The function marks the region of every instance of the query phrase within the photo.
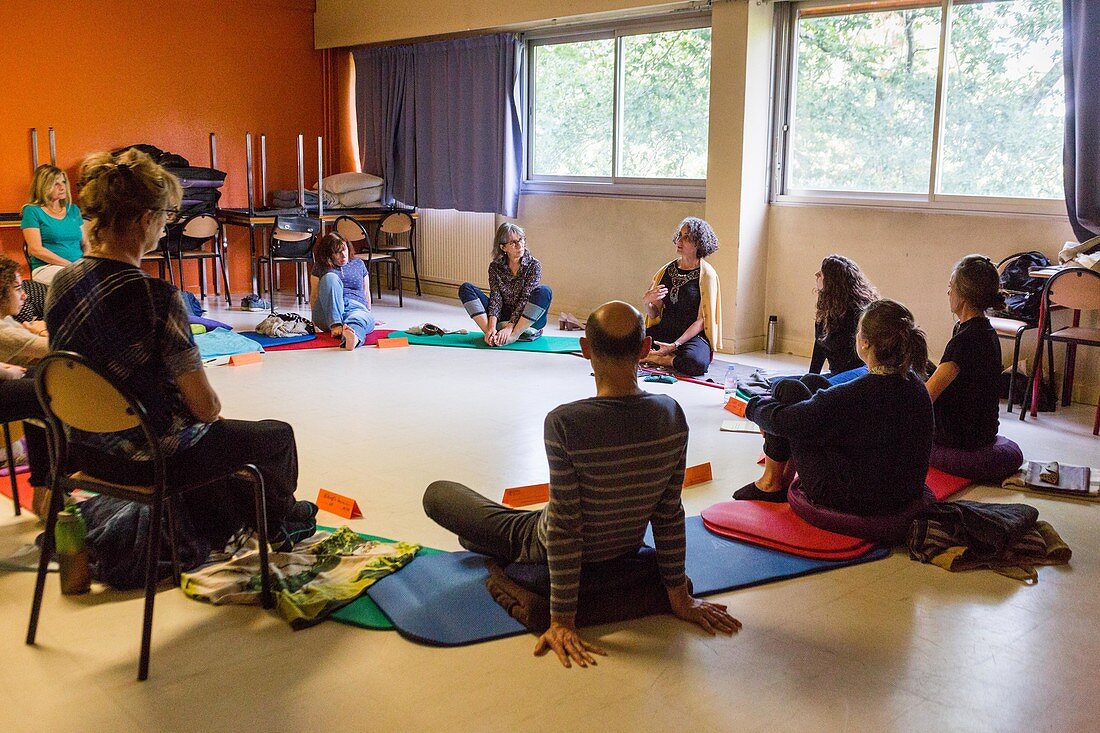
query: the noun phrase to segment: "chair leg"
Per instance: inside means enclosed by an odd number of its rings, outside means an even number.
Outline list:
[[[268,261],[268,274],[267,281],[269,296],[270,309],[273,314],[275,311],[274,295],[275,289],[275,281],[274,281],[277,270],[276,265],[273,259],[269,258]]]
[[[21,516],[21,509],[18,485],[14,461],[12,442],[9,423],[3,423],[3,430],[4,442],[8,463],[8,473],[14,506],[14,512],[15,516]]]
[[[180,586],[181,576],[177,536],[178,518],[176,510],[175,502],[171,497],[165,498],[165,510],[167,522],[171,556],[173,577],[176,586]]]
[[[197,258],[197,273],[199,278],[200,294],[200,299],[205,301],[206,295],[206,290],[207,270],[205,258]]]
[[[399,302],[399,307],[403,307],[403,296],[402,277],[400,260],[395,258],[393,261],[394,263],[392,270],[396,270],[398,285],[397,291]]]
[[[255,466],[249,465],[245,468],[251,475],[254,488],[254,494],[261,572],[261,606],[267,610],[275,606],[272,594],[270,574],[268,536],[265,495],[265,489],[263,476]]]
[[[1007,412],[1011,414],[1013,409],[1014,390],[1014,386],[1016,374],[1016,368],[1019,358],[1019,353],[1021,346],[1024,330],[1019,330],[1014,340],[1014,345],[1013,358],[1010,367],[1010,375],[1009,392]],[[1023,408],[1021,403],[1021,410]]]
[[[414,273],[414,280],[418,297],[422,295],[419,279],[416,253],[414,244],[412,240],[413,236],[413,232],[410,232],[410,256],[411,256]]]
[[[26,644],[31,645],[35,644],[36,634],[49,561],[54,554],[55,546],[55,531],[58,513],[60,512],[63,500],[63,491],[55,482],[51,481],[51,500],[41,547],[39,564],[26,640]]]
[[[150,520],[150,536],[147,543],[145,598],[138,677],[139,682],[148,678],[152,623],[157,580],[157,571],[163,526],[163,498],[157,494],[153,501]]]
[[[232,305],[228,271],[228,264],[225,250],[219,254],[218,260],[220,267],[223,280],[225,301],[227,306],[231,306]]]

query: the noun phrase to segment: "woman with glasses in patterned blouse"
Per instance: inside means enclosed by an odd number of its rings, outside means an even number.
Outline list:
[[[488,297],[476,286],[468,282],[459,287],[459,297],[468,313],[484,334],[485,343],[491,346],[504,346],[520,340],[531,341],[539,338],[546,323],[552,292],[548,286],[541,284],[541,264],[527,250],[524,229],[513,223],[505,222],[498,227],[494,236],[493,257],[488,269],[489,291]]]

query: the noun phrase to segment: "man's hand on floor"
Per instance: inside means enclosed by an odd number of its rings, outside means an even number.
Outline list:
[[[573,662],[582,667],[594,666],[597,664],[593,654],[606,656],[606,652],[597,646],[589,643],[580,637],[575,628],[556,622],[552,622],[548,630],[539,637],[534,653],[537,656],[543,656],[548,650],[553,650],[564,667],[570,668]]]
[[[696,624],[712,635],[719,633],[731,634],[741,630],[742,624],[727,612],[727,606],[720,604],[712,603],[695,598],[689,594],[686,583],[678,589],[669,589],[669,598],[673,614],[683,620]]]

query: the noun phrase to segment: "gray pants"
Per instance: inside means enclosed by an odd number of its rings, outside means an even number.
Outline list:
[[[505,564],[513,562],[546,562],[547,553],[538,536],[537,527],[543,512],[511,509],[488,499],[460,483],[448,481],[437,481],[428,486],[423,498],[423,504],[426,515],[441,526],[457,534],[461,545],[468,550],[493,557]]]

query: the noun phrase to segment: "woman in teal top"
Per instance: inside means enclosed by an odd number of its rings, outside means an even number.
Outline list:
[[[39,166],[35,171],[30,190],[30,202],[24,206],[21,226],[27,246],[33,280],[48,285],[62,268],[82,257],[87,245],[87,240],[83,230],[83,220],[79,208],[73,203],[68,178],[64,171],[52,165],[45,164]]]

